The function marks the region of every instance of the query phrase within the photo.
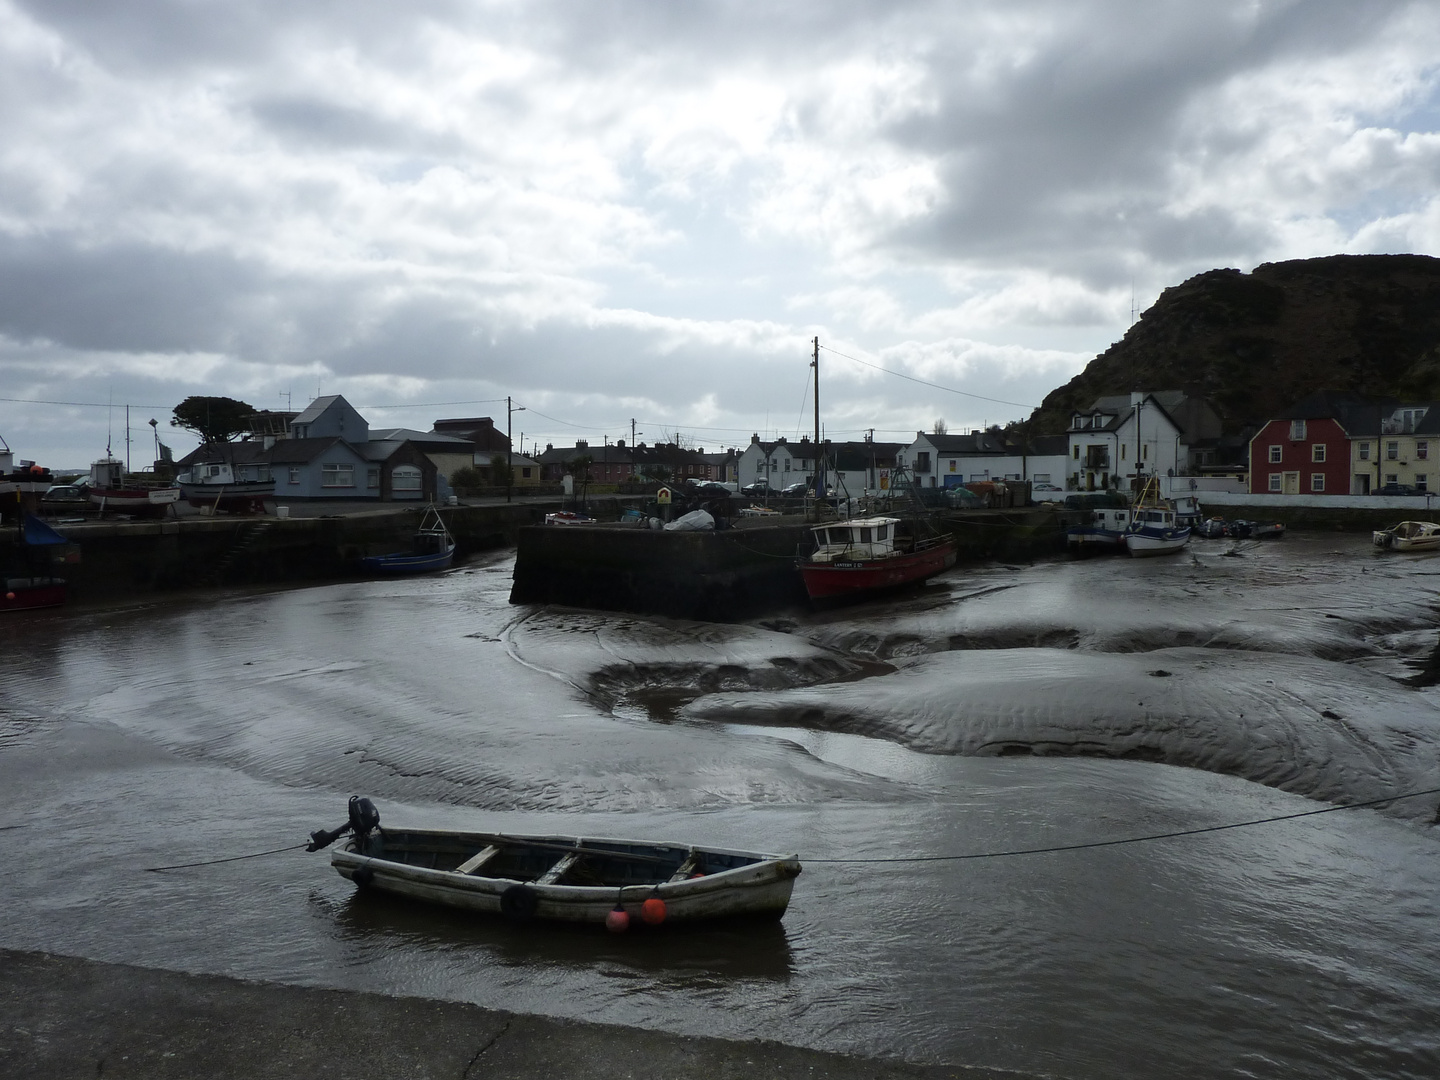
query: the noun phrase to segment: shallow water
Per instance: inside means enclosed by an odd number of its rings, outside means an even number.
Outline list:
[[[907,596],[844,611],[725,626],[508,606],[509,561],[502,557],[423,581],[362,583],[94,613],[64,612],[0,624],[6,663],[0,687],[0,839],[18,872],[0,879],[0,944],[162,967],[472,1001],[501,1008],[1064,1077],[1238,1076],[1428,1077],[1439,1071],[1440,935],[1435,797],[1177,839],[1047,854],[881,864],[825,861],[988,854],[1199,828],[1439,786],[1437,694],[1400,683],[1435,643],[1437,558],[1378,556],[1360,538],[1290,539],[1271,545],[1199,544],[1177,558],[962,568]],[[775,927],[626,935],[513,927],[359,895],[317,856],[298,852],[158,874],[139,869],[272,849],[343,820],[346,795],[374,797],[386,822],[657,837],[800,853],[805,864],[788,916]]]

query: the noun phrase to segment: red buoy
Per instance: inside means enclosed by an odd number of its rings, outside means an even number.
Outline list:
[[[17,595],[12,591],[6,592],[6,597],[7,601],[14,601]]]
[[[605,922],[606,928],[612,933],[624,933],[629,929],[630,917],[618,903],[615,908],[607,914]]]
[[[666,919],[666,906],[663,900],[657,897],[650,897],[641,904],[641,916],[644,922],[649,925],[659,925]]]

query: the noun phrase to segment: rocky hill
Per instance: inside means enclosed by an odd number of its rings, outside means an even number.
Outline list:
[[[1082,373],[1048,395],[1034,418],[1035,432],[1063,432],[1073,409],[1086,407],[1097,396],[1140,390],[1183,389],[1209,399],[1232,431],[1263,422],[1313,390],[1331,389],[1419,399],[1440,399],[1440,259],[1417,255],[1337,256],[1263,264],[1249,274],[1233,269],[1209,270],[1165,291],[1121,340],[1090,362]]]

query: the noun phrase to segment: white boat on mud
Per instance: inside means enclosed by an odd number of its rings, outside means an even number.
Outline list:
[[[1376,530],[1372,535],[1372,541],[1375,546],[1384,549],[1402,551],[1422,551],[1440,549],[1440,524],[1420,521],[1403,521],[1388,529]]]
[[[797,855],[776,855],[639,840],[438,830],[380,828],[378,813],[368,799],[351,797],[348,821],[336,830],[313,832],[307,850],[320,850],[348,832],[351,839],[331,853],[334,869],[360,887],[521,922],[540,920],[603,925],[612,930],[623,929],[634,919],[649,924],[688,923],[727,918],[779,919],[784,915],[801,866]]]
[[[1124,544],[1130,555],[1136,557],[1177,553],[1189,542],[1192,528],[1178,522],[1174,503],[1160,498],[1157,481],[1152,477],[1147,483],[1133,507],[1130,522],[1124,534]]]

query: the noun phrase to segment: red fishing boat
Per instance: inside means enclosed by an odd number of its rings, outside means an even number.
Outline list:
[[[67,581],[54,572],[63,564],[79,562],[78,547],[33,515],[22,512],[15,540],[0,576],[0,612],[59,606],[65,603],[67,595]]]
[[[951,536],[920,538],[904,534],[903,519],[891,517],[865,517],[830,523],[812,528],[816,549],[798,561],[808,596],[813,600],[855,597],[927,579],[954,565],[957,557],[956,543]]]
[[[180,499],[181,491],[176,485],[154,478],[145,478],[126,473],[123,462],[106,453],[108,457],[92,462],[88,492],[89,501],[103,511],[112,511],[139,516],[161,516]]]

